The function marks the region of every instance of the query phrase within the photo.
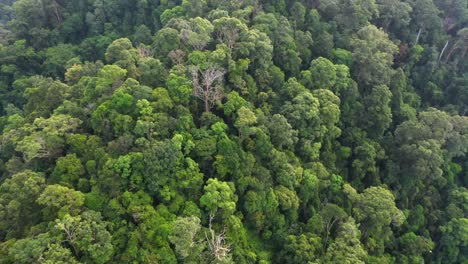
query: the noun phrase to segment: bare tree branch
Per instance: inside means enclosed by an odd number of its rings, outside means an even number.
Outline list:
[[[206,231],[205,233],[205,237],[208,243],[208,246],[211,253],[217,260],[222,260],[228,257],[231,250],[231,248],[226,244],[225,239],[225,231],[224,229],[221,233],[217,234],[216,233],[212,227],[212,220],[214,219],[214,215],[210,213],[209,226],[209,230],[210,236],[209,238]]]
[[[209,66],[205,71],[201,72],[198,66],[193,66],[190,70],[192,77],[193,91],[193,95],[198,98],[204,101],[205,107],[205,112],[210,112],[210,109],[218,102],[222,99],[223,95],[220,83],[226,71],[216,66]]]
[[[185,52],[179,49],[175,49],[177,50],[172,50],[168,55],[174,63],[178,65],[183,64],[185,55],[186,55]]]

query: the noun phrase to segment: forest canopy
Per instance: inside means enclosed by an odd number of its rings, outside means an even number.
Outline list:
[[[169,0],[2,0],[0,4],[0,263],[314,263],[373,264],[468,263],[468,2],[464,0]]]

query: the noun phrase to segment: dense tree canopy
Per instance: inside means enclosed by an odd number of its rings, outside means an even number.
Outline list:
[[[0,263],[282,263],[395,263],[468,263],[468,6],[466,0],[237,0],[99,0],[76,1],[54,0],[2,0],[0,4]]]

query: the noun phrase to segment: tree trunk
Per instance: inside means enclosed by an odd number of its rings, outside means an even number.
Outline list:
[[[205,112],[210,112],[209,98],[208,97],[206,93],[205,94],[204,98]]]
[[[415,45],[417,45],[419,40],[422,29],[420,28],[417,35],[415,42],[414,46]]]
[[[438,62],[440,62],[444,52],[447,47],[449,43],[449,41],[448,39],[442,50],[439,56]],[[447,58],[448,60],[448,57]]]

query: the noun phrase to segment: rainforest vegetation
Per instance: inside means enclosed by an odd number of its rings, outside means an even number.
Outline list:
[[[0,263],[59,263],[257,263],[374,264],[468,263],[468,0],[68,0],[0,0]]]

